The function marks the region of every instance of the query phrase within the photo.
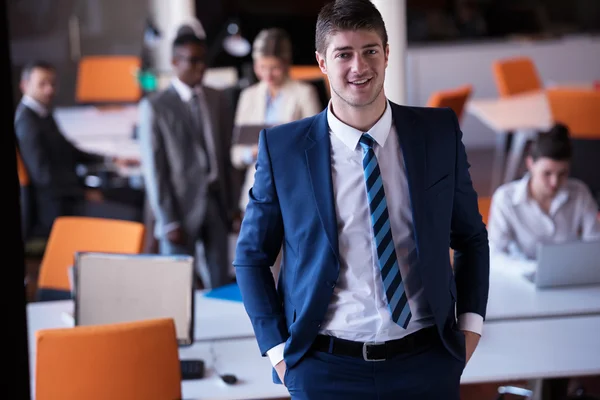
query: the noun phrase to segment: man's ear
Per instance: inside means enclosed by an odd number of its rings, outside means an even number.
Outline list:
[[[387,68],[389,60],[389,48],[390,50],[389,44],[386,44],[385,51],[384,49],[385,63],[385,67]]]
[[[532,157],[531,156],[527,156],[525,162],[526,160],[526,166],[528,170],[531,170],[532,166],[533,168],[534,161]]]
[[[322,73],[327,74],[327,69],[325,57],[321,55],[318,51],[315,51],[315,54],[316,60],[320,69]]]

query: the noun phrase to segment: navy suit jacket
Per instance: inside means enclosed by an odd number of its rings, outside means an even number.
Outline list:
[[[337,226],[332,183],[329,129],[325,110],[316,116],[264,130],[260,133],[255,178],[238,241],[234,263],[238,284],[262,354],[285,341],[284,360],[291,369],[305,354],[315,339],[325,315],[339,274],[340,263]],[[425,294],[443,342],[450,353],[460,360],[465,360],[464,334],[457,329],[456,317],[462,313],[473,312],[485,317],[489,282],[489,249],[486,229],[478,210],[477,195],[473,188],[461,133],[455,113],[449,109],[421,108],[400,106],[392,103],[393,117],[404,159],[410,195],[418,260],[415,267],[421,275]],[[277,288],[270,269],[274,263],[283,244],[283,257]],[[454,271],[450,264],[449,247],[454,248]]]

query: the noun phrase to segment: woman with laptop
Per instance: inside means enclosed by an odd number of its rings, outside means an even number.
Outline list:
[[[290,38],[286,32],[278,28],[271,28],[260,31],[254,42],[252,54],[255,74],[260,81],[248,87],[241,92],[236,112],[235,121],[235,126],[250,125],[275,125],[290,122],[312,116],[320,112],[322,108],[316,89],[311,84],[291,79],[288,72],[292,61],[292,47]],[[253,184],[254,176],[254,165],[257,154],[257,144],[233,144],[231,152],[231,161],[236,168],[247,170],[240,198],[240,210],[244,211],[248,200],[248,193]]]
[[[589,241],[600,240],[600,221],[598,206],[587,186],[581,181],[568,177],[572,150],[568,127],[557,123],[549,132],[540,134],[532,144],[529,154],[526,159],[527,172],[523,178],[506,184],[498,188],[493,196],[490,208],[488,230],[492,268],[508,270],[527,275],[533,274],[536,270],[536,259],[537,249],[540,244],[554,244],[578,241]]]

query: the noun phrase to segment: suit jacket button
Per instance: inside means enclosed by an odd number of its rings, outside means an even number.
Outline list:
[[[327,283],[331,288],[335,288],[336,284],[336,282],[327,282]]]

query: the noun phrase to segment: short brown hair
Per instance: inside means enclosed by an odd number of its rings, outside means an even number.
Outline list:
[[[336,0],[328,3],[322,8],[318,16],[316,27],[315,43],[316,51],[323,55],[325,54],[328,44],[328,37],[333,34],[339,31],[373,30],[377,32],[382,40],[384,49],[388,43],[388,37],[385,25],[382,17],[379,11],[370,0]]]
[[[560,123],[557,123],[547,132],[540,133],[536,139],[532,144],[529,154],[535,162],[540,158],[548,158],[557,161],[570,161],[572,156],[572,145],[569,130],[567,126]]]
[[[291,41],[287,32],[279,28],[268,28],[270,29],[265,29],[260,32],[255,39],[253,45],[252,57],[255,59],[258,57],[275,57],[288,63],[292,63],[292,46]]]

